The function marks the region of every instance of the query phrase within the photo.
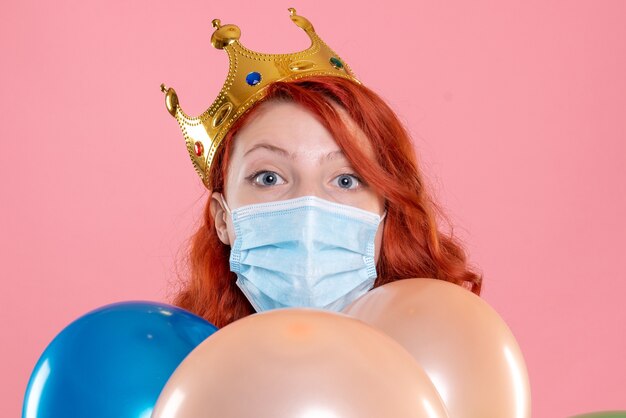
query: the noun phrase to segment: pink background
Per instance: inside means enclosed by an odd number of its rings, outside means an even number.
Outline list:
[[[202,209],[206,194],[190,163],[176,122],[166,112],[159,83],[175,86],[185,110],[194,116],[205,110],[217,94],[227,72],[227,55],[210,47],[211,18],[240,25],[245,46],[272,53],[294,51],[308,47],[307,36],[290,22],[286,8],[292,6],[313,22],[319,34],[351,65],[363,82],[385,97],[413,133],[423,167],[467,246],[471,259],[484,272],[484,297],[501,314],[515,334],[526,357],[531,381],[534,417],[559,417],[600,409],[626,409],[625,260],[626,208],[626,3],[622,1],[471,1],[435,2],[392,0],[368,4],[355,1],[302,1],[229,2],[79,1],[41,2],[29,1],[2,2],[1,48],[0,251],[2,271],[1,417],[19,416],[26,383],[39,354],[62,328],[91,309],[116,301],[142,299],[165,301],[174,289],[177,261]]]

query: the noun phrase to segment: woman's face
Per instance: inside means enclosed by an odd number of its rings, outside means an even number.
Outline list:
[[[311,195],[334,202],[352,206],[382,215],[384,208],[384,199],[366,185],[362,183],[356,170],[352,167],[331,135],[312,113],[292,102],[271,101],[262,104],[260,109],[235,136],[225,184],[225,200],[231,210],[246,205],[294,198]],[[211,210],[219,238],[224,244],[231,245],[236,238],[231,218],[224,209],[219,193],[215,192],[211,198]],[[335,105],[348,127],[367,153],[374,159],[370,143],[364,134],[341,107]],[[375,258],[377,262],[382,238],[383,223],[380,224],[375,239]]]

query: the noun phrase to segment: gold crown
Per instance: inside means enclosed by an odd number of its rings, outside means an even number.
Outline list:
[[[191,117],[184,113],[179,104],[177,95],[173,88],[161,84],[161,89],[165,94],[166,107],[170,114],[176,118],[182,130],[190,157],[196,170],[206,187],[209,188],[208,175],[215,153],[226,134],[235,121],[240,117],[255,103],[264,97],[269,84],[276,81],[289,81],[312,76],[336,76],[346,78],[361,84],[346,63],[317,36],[311,23],[304,17],[297,15],[295,8],[288,8],[291,20],[308,34],[311,40],[311,46],[304,51],[288,54],[270,54],[254,52],[246,48],[239,42],[240,29],[234,24],[221,25],[218,19],[211,21],[215,30],[210,40],[214,48],[227,50],[229,58],[229,71],[225,82],[218,96],[208,110],[197,117]]]

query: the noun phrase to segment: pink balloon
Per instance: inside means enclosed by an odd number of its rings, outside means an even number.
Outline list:
[[[158,399],[152,418],[248,417],[263,418],[313,418],[448,417],[440,397],[425,373],[406,350],[386,335],[362,322],[342,314],[312,309],[279,309],[249,316],[224,327],[194,349],[171,376]]]
[[[503,320],[487,303],[466,289],[444,281],[431,279],[407,279],[393,282],[372,290],[344,309],[344,313],[364,321],[380,329],[403,345],[424,369],[439,392],[451,416],[456,418],[473,417],[498,417],[517,418],[530,417],[530,388],[525,363],[520,349],[513,335]]]

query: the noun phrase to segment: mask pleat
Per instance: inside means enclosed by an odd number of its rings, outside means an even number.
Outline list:
[[[374,261],[374,241],[380,219],[378,215],[367,211],[309,196],[291,200],[246,206],[232,211],[233,221],[237,235],[231,254],[231,269],[239,275],[237,283],[256,309],[266,310],[278,307],[314,307],[338,310],[372,287],[376,276]]]

